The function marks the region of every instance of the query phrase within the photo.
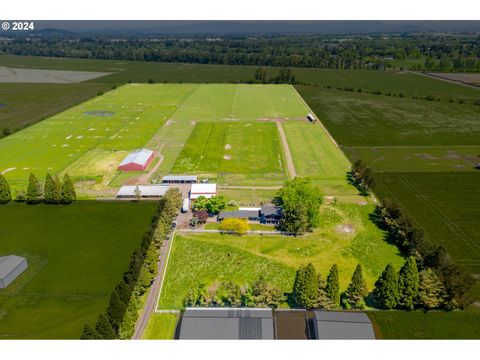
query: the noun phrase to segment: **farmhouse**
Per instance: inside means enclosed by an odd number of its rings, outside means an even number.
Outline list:
[[[119,199],[136,199],[139,192],[141,198],[145,199],[152,198],[159,198],[165,195],[170,187],[169,185],[140,185],[138,186],[122,186],[118,192],[116,197]]]
[[[263,206],[259,208],[241,208],[237,211],[224,211],[220,212],[217,218],[218,221],[222,221],[227,218],[235,218],[246,219],[250,221],[257,221],[261,223],[268,224],[278,224],[282,217],[281,207],[277,206],[270,205],[268,206]]]
[[[314,319],[313,319],[315,335],[316,339],[375,339],[372,323],[365,313],[357,312],[346,312],[324,311],[314,311]]]
[[[190,196],[189,196],[191,200],[197,199],[198,197],[203,196],[207,198],[210,198],[216,195],[217,189],[216,183],[196,183],[192,184],[190,192]]]
[[[181,183],[179,184],[185,183],[189,183],[194,184],[192,183],[197,183],[197,176],[187,175],[167,175],[162,178],[162,183]]]
[[[274,330],[272,309],[265,308],[261,309],[249,308],[187,308],[184,313],[179,325],[178,338],[181,340],[232,340],[247,339],[256,340],[274,340]]]
[[[25,271],[28,265],[26,259],[22,257],[13,255],[6,256],[0,257],[0,288],[5,288],[17,278],[21,274]]]
[[[150,150],[146,149],[137,150],[132,152],[128,155],[123,160],[118,167],[118,170],[125,171],[141,171],[145,170],[154,158],[154,152]]]

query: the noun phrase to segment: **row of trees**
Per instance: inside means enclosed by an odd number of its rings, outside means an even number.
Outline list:
[[[416,259],[419,266],[425,269],[430,269],[442,283],[446,292],[446,296],[443,302],[445,306],[451,308],[464,306],[471,301],[466,294],[473,284],[474,280],[471,276],[463,271],[451,258],[443,247],[434,245],[426,240],[422,231],[416,227],[412,219],[409,218],[398,205],[385,198],[376,209],[373,215],[374,219],[380,227],[387,231],[388,235],[388,241],[397,245],[403,253]]]
[[[270,35],[266,36],[234,35],[218,35],[213,40],[211,35],[200,36],[184,35],[120,36],[116,37],[106,36],[84,37],[80,35],[51,32],[48,37],[36,38],[34,42],[24,37],[29,36],[28,32],[16,35],[13,39],[0,41],[0,52],[18,55],[25,55],[120,60],[166,62],[175,62],[261,66],[326,68],[333,69],[369,69],[382,70],[393,67],[420,70],[451,71],[480,71],[480,52],[477,45],[479,35],[473,34],[438,35],[409,33],[396,35],[376,34],[352,36],[342,38],[337,35]]]
[[[26,193],[22,191],[18,193],[15,200],[18,201],[25,201],[29,204],[35,204],[43,202],[47,204],[69,204],[76,200],[76,194],[73,181],[69,175],[65,174],[62,182],[58,177],[47,174],[44,186],[39,182],[35,175],[32,172],[29,177],[29,181]],[[7,203],[12,200],[12,196],[11,189],[5,177],[0,174],[0,203]]]
[[[152,284],[158,268],[158,252],[163,242],[171,231],[171,224],[178,211],[182,201],[181,193],[176,189],[170,189],[160,201],[153,217],[151,227],[144,235],[140,248],[135,250],[131,256],[128,269],[123,275],[122,279],[113,290],[105,313],[100,314],[94,326],[86,323],[80,339],[129,339],[133,334],[141,305],[141,298]]]
[[[218,284],[214,284],[208,288],[204,283],[190,290],[184,300],[184,306],[188,307],[199,306],[206,307],[210,306],[243,307],[266,307],[277,308],[287,299],[281,289],[266,282],[265,278],[262,276],[252,283],[241,286],[232,282],[222,282]]]
[[[286,181],[284,185],[278,192],[276,196],[273,200],[274,204],[282,207],[282,219],[280,220],[279,227],[280,230],[296,234],[300,234],[309,231],[318,226],[320,220],[319,213],[319,209],[323,199],[323,195],[319,187],[313,185],[310,178],[303,178],[298,177]]]
[[[366,197],[375,186],[375,181],[374,177],[373,172],[370,167],[366,166],[361,160],[357,160],[352,166],[349,175],[349,179],[352,184],[356,186],[359,191]]]
[[[265,84],[293,84],[297,83],[295,75],[290,68],[281,67],[276,76],[269,77],[266,68],[259,68],[255,70],[254,75],[254,82]]]

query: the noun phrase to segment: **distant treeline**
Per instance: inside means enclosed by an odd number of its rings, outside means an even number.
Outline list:
[[[8,39],[0,40],[0,53],[20,55],[97,59],[214,64],[340,69],[367,69],[382,70],[394,67],[414,70],[475,72],[480,70],[480,35],[476,34],[423,34],[342,36],[322,35],[217,36],[180,35],[172,36],[131,36],[113,37],[99,36],[83,37],[73,34],[44,37],[40,36],[21,35]]]

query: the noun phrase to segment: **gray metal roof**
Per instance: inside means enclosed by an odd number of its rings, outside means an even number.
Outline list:
[[[197,181],[197,176],[193,175],[167,175],[162,178],[162,181]]]
[[[254,309],[200,308],[186,308],[180,324],[180,330],[179,339],[186,339],[274,339],[273,320],[272,309]]]
[[[236,211],[223,211],[219,213],[218,217],[219,219],[232,218],[248,218],[259,217],[259,211],[253,210],[240,210]]]
[[[280,215],[281,213],[281,209],[283,209],[279,206],[267,205],[266,206],[262,206],[260,211],[263,216]]]
[[[366,314],[361,312],[344,312],[322,311],[314,311],[316,323],[317,335],[316,333],[318,339],[375,339],[373,328],[370,320]]]
[[[23,262],[27,259],[24,258],[19,256],[13,255],[8,255],[10,256],[6,256],[0,257],[0,279],[3,279],[14,270]]]

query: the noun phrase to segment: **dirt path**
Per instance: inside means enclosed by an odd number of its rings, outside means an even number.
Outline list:
[[[155,312],[162,285],[167,263],[171,245],[172,244],[175,233],[172,233],[171,237],[166,239],[163,244],[160,250],[158,265],[158,271],[153,283],[148,294],[146,302],[144,308],[137,321],[132,339],[138,340],[141,339],[151,314]]]
[[[284,153],[287,167],[288,174],[290,178],[294,178],[297,176],[293,161],[293,160],[289,147],[284,130],[281,124],[281,122],[276,122],[277,127],[280,137],[281,140]]]

